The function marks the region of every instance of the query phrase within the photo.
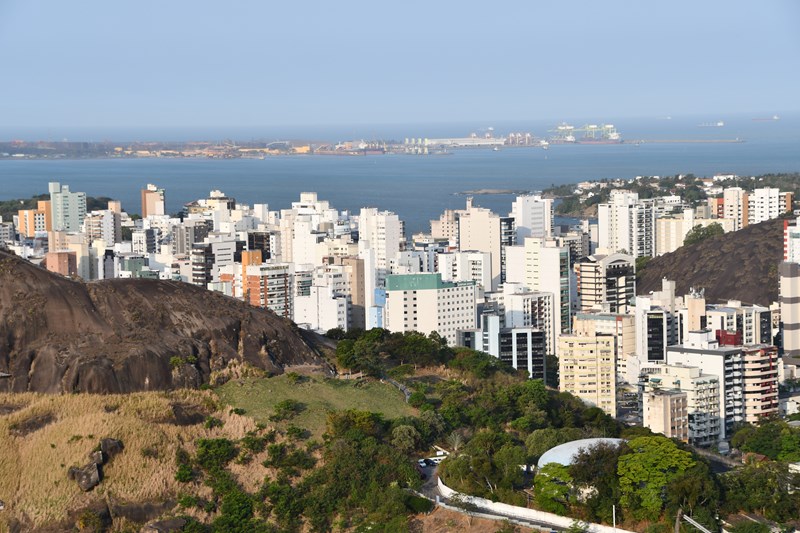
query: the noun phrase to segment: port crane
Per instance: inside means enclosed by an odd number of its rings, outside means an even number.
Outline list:
[[[613,124],[603,124],[599,125],[593,124],[585,124],[584,126],[574,129],[575,132],[583,132],[585,138],[594,139],[610,139],[615,140],[620,137]]]

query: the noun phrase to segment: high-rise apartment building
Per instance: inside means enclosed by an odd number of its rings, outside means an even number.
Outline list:
[[[147,184],[146,188],[141,190],[141,213],[142,219],[152,215],[165,215],[165,190],[152,184]]]
[[[720,438],[726,440],[730,438],[734,424],[743,422],[756,423],[761,419],[778,413],[778,361],[777,348],[763,344],[744,346],[721,346],[712,331],[706,330],[689,332],[682,345],[668,346],[666,362],[670,365],[698,366],[703,374],[719,376]]]
[[[781,336],[784,360],[796,365],[800,365],[800,263],[785,261],[779,264],[780,287]]]
[[[647,427],[656,433],[660,433],[667,437],[685,442],[689,442],[689,422],[687,404],[687,394],[678,390],[670,390],[654,388],[644,392],[642,396],[642,412],[643,426]]]
[[[574,335],[561,335],[558,339],[559,381],[559,390],[581,398],[584,402],[602,409],[611,416],[616,416],[616,369],[614,336],[595,334],[586,336]]]
[[[634,259],[644,256],[654,257],[656,250],[655,236],[656,232],[656,214],[657,210],[652,200],[640,200],[637,193],[620,190],[612,190],[609,203],[598,204],[598,248],[609,254],[619,252],[631,255]]]
[[[516,230],[516,239],[520,244],[526,237],[538,237],[545,238],[552,237],[553,233],[553,200],[544,198],[539,195],[524,195],[516,197],[512,204],[512,208],[509,216],[513,217]]]
[[[80,232],[82,227],[83,220],[86,215],[86,195],[82,192],[71,192],[68,185],[61,186],[59,182],[50,182],[49,186],[52,220],[52,231]]]
[[[768,220],[774,219],[792,210],[793,196],[791,192],[782,192],[776,188],[765,187],[756,189],[747,196],[748,207],[747,218],[749,224],[756,224]]]
[[[679,365],[664,365],[658,364],[642,370],[639,385],[642,394],[654,390],[669,390],[680,391],[686,395],[688,422],[688,442],[694,446],[706,447],[715,445],[720,441],[721,424],[719,382],[720,378],[716,375],[704,374],[699,367]],[[648,421],[646,416],[643,416],[643,425],[657,431]]]
[[[539,329],[530,327],[510,328],[501,326],[503,317],[496,313],[480,315],[480,328],[472,330],[462,330],[458,332],[458,345],[467,347],[490,354],[516,369],[525,369],[531,379],[545,379],[546,366],[547,344],[545,332]]]
[[[436,331],[452,345],[457,343],[459,330],[475,329],[477,324],[476,285],[474,281],[454,283],[443,282],[439,273],[426,273],[422,274],[389,275],[386,282],[385,329],[394,332],[417,331],[426,334]]]
[[[740,187],[730,187],[723,190],[723,210],[724,218],[732,220],[734,225],[733,231],[737,231],[745,227],[749,224],[749,193]]]
[[[518,283],[535,292],[551,292],[554,296],[554,306],[556,334],[569,332],[571,327],[570,318],[571,303],[574,295],[569,265],[570,261],[569,247],[559,246],[553,240],[531,237],[525,239],[521,245],[506,248],[506,253],[508,264],[507,283]]]
[[[630,303],[636,294],[635,261],[632,256],[618,253],[609,255],[595,255],[584,258],[574,265],[577,281],[577,296],[580,310],[584,311],[595,310],[601,310],[613,313],[626,313]]]
[[[19,233],[25,237],[31,239],[35,238],[37,233],[42,234],[46,232],[52,231],[52,216],[51,201],[37,201],[37,209],[18,210],[18,215]]]
[[[474,206],[471,198],[467,198],[466,210],[462,211],[459,217],[459,249],[463,251],[477,251],[491,254],[491,270],[492,280],[491,287],[486,290],[496,291],[502,282],[503,236],[501,225],[501,217],[487,209]]]
[[[624,314],[600,312],[579,312],[574,316],[572,332],[580,336],[588,336],[594,334],[611,335],[614,339],[614,354],[616,361],[617,382],[629,381],[628,364],[635,356],[636,343],[635,328],[635,316],[628,314]]]

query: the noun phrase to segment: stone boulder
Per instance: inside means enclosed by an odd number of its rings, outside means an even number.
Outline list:
[[[87,492],[91,490],[101,482],[102,474],[101,465],[92,462],[82,467],[71,467],[68,471],[67,475],[70,480],[75,480],[82,491]]]
[[[103,438],[100,443],[100,450],[102,453],[105,460],[104,464],[123,451],[124,446],[121,440],[110,438]]]

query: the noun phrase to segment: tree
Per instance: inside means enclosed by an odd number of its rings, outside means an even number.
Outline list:
[[[571,488],[571,484],[573,480],[569,473],[569,468],[558,463],[549,463],[539,469],[534,481],[534,499],[537,505],[543,510],[563,515],[567,513],[568,498]]]
[[[701,225],[697,225],[688,232],[684,240],[684,246],[694,244],[700,242],[709,238],[724,234],[724,228],[718,223],[713,223],[705,227]]]
[[[523,469],[526,465],[526,450],[521,446],[509,443],[502,446],[493,456],[493,461],[496,467],[501,474],[499,485],[505,488],[512,488],[521,485],[523,480]]]
[[[404,453],[408,453],[416,448],[420,441],[420,434],[412,425],[401,425],[394,428],[392,432],[392,437],[391,444]]]
[[[582,449],[575,455],[569,468],[570,474],[573,478],[575,487],[582,489],[582,493],[589,494],[583,501],[593,520],[609,522],[612,520],[612,507],[619,503],[620,489],[617,471],[619,457],[631,452],[625,443],[615,444],[602,442],[590,447]]]
[[[628,444],[632,452],[619,458],[617,471],[621,490],[620,503],[633,511],[633,515],[638,519],[657,519],[663,507],[663,497],[666,485],[696,464],[690,452],[679,449],[673,441],[662,436],[642,437],[631,440]]]
[[[460,449],[464,442],[464,438],[462,434],[456,431],[453,431],[447,436],[446,441],[454,453],[457,453],[459,449]]]
[[[721,477],[725,496],[724,509],[729,512],[737,512],[741,510],[752,512],[757,512],[769,519],[777,521],[784,521],[795,518],[800,515],[800,494],[794,488],[800,485],[800,474],[795,474],[790,471],[787,463],[771,462],[751,464],[727,473]]]

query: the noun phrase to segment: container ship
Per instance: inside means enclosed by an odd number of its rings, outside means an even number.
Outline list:
[[[621,144],[623,140],[613,124],[587,124],[578,128],[566,123],[562,123],[554,129],[548,131],[554,134],[549,139],[549,144]],[[577,137],[575,133],[582,133],[582,136]]]

